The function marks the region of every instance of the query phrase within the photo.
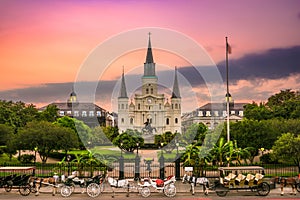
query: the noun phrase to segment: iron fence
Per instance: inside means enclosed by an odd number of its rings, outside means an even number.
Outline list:
[[[38,163],[35,165],[33,163],[29,164],[19,164],[17,165],[1,163],[0,167],[8,166],[12,167],[17,166],[27,167],[31,166],[36,166],[35,176],[45,177],[49,177],[54,175],[54,173],[67,175],[71,174],[72,171],[79,171],[81,177],[90,177],[99,174],[103,174],[107,167],[103,165],[90,164],[74,163],[73,162],[61,164],[55,163],[50,163],[42,164]],[[299,167],[294,165],[280,164],[264,164],[260,166],[265,167],[265,176],[269,177],[280,176],[296,176],[300,173],[299,171]],[[145,164],[141,162],[140,165],[140,177],[143,178],[147,177],[156,178],[160,177],[160,167],[159,163],[153,163],[150,165]],[[201,172],[201,176],[211,177],[218,177],[219,173],[216,166],[208,166],[198,167],[197,166],[193,168]],[[132,162],[124,162],[124,178],[134,178],[135,174],[135,163],[131,161]],[[116,162],[111,164],[108,168],[108,172],[111,177],[118,178],[119,176],[119,164],[120,163]],[[165,177],[171,175],[175,175],[175,165],[174,161],[169,163],[165,163],[164,167]],[[180,164],[180,178],[185,174],[184,168]],[[9,172],[4,172],[0,171],[0,176],[5,176]]]

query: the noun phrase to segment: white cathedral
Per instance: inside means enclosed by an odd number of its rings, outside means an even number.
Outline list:
[[[124,73],[122,75],[120,91],[118,99],[118,126],[120,134],[128,129],[136,130],[145,134],[161,134],[169,131],[173,133],[181,133],[181,100],[177,76],[177,70],[175,67],[175,74],[172,95],[169,102],[168,98],[166,98],[165,94],[158,93],[158,78],[156,75],[155,64],[153,58],[150,36],[149,34],[148,48],[147,50],[146,61],[144,64],[144,73],[142,77],[142,89],[141,94],[134,94],[134,100],[129,101],[127,94]]]

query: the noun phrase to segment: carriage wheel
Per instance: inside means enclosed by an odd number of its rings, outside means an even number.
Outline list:
[[[12,185],[5,185],[4,188],[6,192],[10,192],[12,189]]]
[[[216,193],[218,196],[223,197],[227,195],[228,191],[216,191]]]
[[[140,190],[140,194],[143,196],[141,197],[149,197],[151,193],[151,192],[149,187],[144,187]]]
[[[65,197],[69,197],[72,193],[72,187],[64,185],[63,187],[62,185],[61,192],[61,196]]]
[[[28,196],[30,194],[31,190],[31,186],[28,184],[26,185],[20,186],[19,191],[19,193],[23,196]]]
[[[174,197],[176,194],[176,186],[173,184],[169,184],[165,186],[164,190],[164,194],[168,197]]]
[[[100,187],[99,185],[95,183],[92,183],[88,185],[87,188],[87,192],[88,196],[93,197],[93,198],[99,196],[100,192],[101,194]]]
[[[270,190],[270,185],[268,183],[264,182],[262,182],[262,183],[258,185],[257,190],[258,194],[261,196],[267,196],[269,194]]]
[[[297,191],[300,192],[300,183],[297,183],[296,186],[295,186]]]

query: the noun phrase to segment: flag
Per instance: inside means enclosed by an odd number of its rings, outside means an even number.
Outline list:
[[[232,52],[232,51],[231,47],[227,42],[227,51],[230,55]]]

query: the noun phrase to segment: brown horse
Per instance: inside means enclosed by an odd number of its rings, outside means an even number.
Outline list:
[[[44,185],[45,186],[52,186],[52,196],[55,196],[57,188],[57,179],[59,178],[53,177],[45,178],[31,177],[29,180],[29,182],[32,188],[32,190],[36,192],[35,195],[38,196],[40,188]]]
[[[291,186],[292,190],[293,191],[289,194],[294,195],[292,194],[296,195],[296,188],[297,182],[297,178],[293,177],[275,177],[275,183],[280,184],[281,192],[281,196],[285,195],[284,194],[283,188],[287,186]]]

